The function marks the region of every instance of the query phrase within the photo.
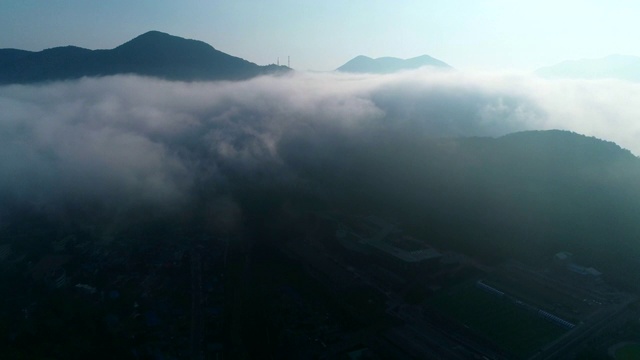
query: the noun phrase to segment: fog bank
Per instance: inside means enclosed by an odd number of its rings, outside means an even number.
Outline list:
[[[293,151],[296,160],[312,161],[347,142],[355,146],[361,141],[379,141],[389,148],[396,142],[406,142],[405,136],[419,137],[498,136],[522,130],[564,129],[612,141],[640,155],[640,108],[632,105],[640,102],[640,85],[619,81],[545,80],[520,74],[485,74],[420,70],[385,76],[299,73],[280,77],[263,77],[241,82],[185,83],[130,76],[107,77],[29,86],[17,85],[0,87],[0,198],[13,202],[55,207],[70,203],[93,201],[116,207],[145,205],[178,207],[203,196],[226,197],[238,180],[258,186],[304,186],[309,180],[287,161]]]

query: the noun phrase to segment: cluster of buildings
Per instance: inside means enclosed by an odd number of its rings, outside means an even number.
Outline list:
[[[98,240],[72,236],[51,242],[42,239],[42,247],[32,253],[13,251],[15,245],[8,241],[0,245],[0,265],[4,271],[21,280],[19,286],[13,286],[11,293],[6,291],[0,314],[0,321],[13,324],[9,334],[0,334],[11,339],[10,345],[20,346],[20,339],[26,336],[36,336],[44,339],[48,338],[47,318],[51,307],[88,308],[95,318],[87,320],[124,346],[128,356],[139,359],[156,358],[172,359],[188,356],[193,351],[191,321],[193,291],[198,291],[203,308],[202,315],[207,327],[207,342],[197,349],[210,349],[209,354],[222,353],[224,302],[223,256],[225,242],[217,239],[200,239],[196,242],[183,238],[169,237],[131,240],[117,237],[104,237]],[[201,288],[193,289],[193,261],[190,251],[197,242],[202,282]],[[60,323],[78,320],[64,317],[77,315],[60,311]],[[51,299],[66,299],[61,305],[50,305]],[[84,341],[80,338],[68,338],[69,342]],[[37,345],[23,351],[37,351]],[[95,336],[89,333],[80,336]],[[58,346],[64,348],[66,343]]]

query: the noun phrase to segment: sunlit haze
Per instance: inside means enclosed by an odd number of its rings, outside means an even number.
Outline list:
[[[456,0],[416,1],[335,1],[296,1],[292,0],[262,1],[178,1],[156,0],[131,1],[117,0],[107,2],[75,0],[56,1],[6,0],[0,6],[0,48],[14,48],[34,50],[66,45],[72,45],[89,48],[112,48],[148,30],[157,30],[183,37],[205,41],[220,50],[262,65],[276,62],[279,57],[282,64],[291,55],[291,66],[298,70],[333,70],[358,54],[373,57],[390,56],[406,58],[427,54],[442,60],[456,68],[481,70],[516,69],[528,71],[569,59],[596,58],[614,54],[638,55],[637,40],[640,36],[637,20],[640,16],[640,6],[637,2],[617,0],[611,1],[512,1],[504,0],[470,1]]]

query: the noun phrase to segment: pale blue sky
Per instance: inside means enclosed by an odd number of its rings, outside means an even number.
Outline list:
[[[316,1],[294,0],[238,0],[220,1],[190,0],[175,1],[161,0],[0,0],[0,48],[12,47],[33,50],[65,45],[74,45],[90,48],[112,48],[148,30],[158,30],[176,35],[205,41],[220,50],[259,64],[274,63],[277,57],[285,64],[287,55],[291,55],[292,67],[302,70],[331,70],[358,55],[408,57],[428,54],[461,69],[482,70],[515,69],[530,70],[569,59],[594,58],[614,54],[640,55],[638,44],[640,37],[640,2],[616,0],[583,1],[447,0],[422,1],[400,0],[332,0]]]

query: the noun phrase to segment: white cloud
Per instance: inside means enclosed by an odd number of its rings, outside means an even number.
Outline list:
[[[355,139],[362,134],[383,140],[388,130],[409,130],[413,135],[436,136],[497,136],[520,130],[561,128],[609,140],[640,154],[640,107],[640,85],[617,81],[587,81],[545,80],[518,74],[473,74],[457,72],[430,72],[426,70],[383,76],[302,73],[279,77],[262,77],[242,82],[184,83],[129,76],[121,76],[37,85],[0,87],[0,194],[22,201],[59,202],[88,198],[116,202],[178,202],[189,198],[197,185],[226,187],[230,176],[245,174],[247,179],[269,181],[266,177],[282,180],[297,177],[279,152],[293,150],[279,148],[280,139],[296,137],[325,146],[334,146],[336,141]]]

